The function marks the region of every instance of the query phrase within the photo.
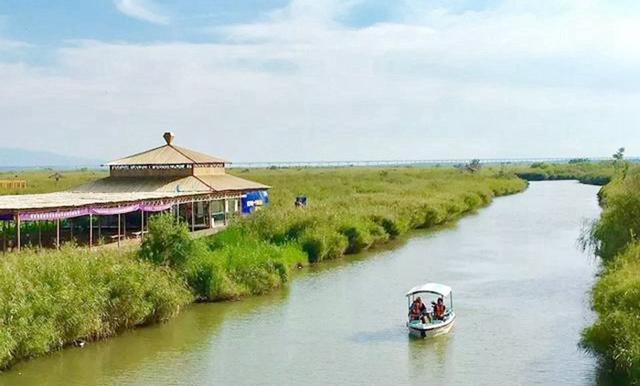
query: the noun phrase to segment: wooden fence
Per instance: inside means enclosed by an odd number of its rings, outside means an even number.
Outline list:
[[[27,181],[25,180],[0,180],[0,189],[23,189],[27,188]]]

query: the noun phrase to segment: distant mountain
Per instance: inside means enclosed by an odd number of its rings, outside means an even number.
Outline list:
[[[83,167],[97,167],[103,162],[99,160],[78,157],[68,156],[46,151],[38,151],[14,148],[0,148],[0,169],[21,168],[58,167],[68,168]]]

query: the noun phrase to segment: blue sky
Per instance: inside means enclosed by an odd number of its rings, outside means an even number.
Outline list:
[[[159,144],[163,130],[174,130],[177,143],[238,161],[565,156],[604,156],[625,145],[632,154],[640,154],[638,103],[640,99],[640,5],[633,1],[562,0],[372,1],[363,0],[221,1],[169,1],[153,0],[53,1],[3,0],[0,4],[0,128],[8,146],[109,159]]]

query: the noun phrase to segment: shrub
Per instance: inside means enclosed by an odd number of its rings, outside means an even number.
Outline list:
[[[188,257],[194,254],[195,243],[190,236],[186,224],[176,222],[172,215],[162,214],[151,217],[149,221],[149,232],[145,237],[139,251],[139,256],[143,259],[158,264],[175,267],[179,267],[183,266]]]

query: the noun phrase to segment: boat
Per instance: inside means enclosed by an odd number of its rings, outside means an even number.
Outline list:
[[[435,300],[430,304],[434,304],[436,300],[442,298],[445,305],[447,304],[443,318],[438,320],[432,312],[428,311],[423,318],[415,320],[408,319],[407,326],[411,335],[424,338],[444,334],[450,331],[454,324],[456,315],[453,309],[453,299],[451,287],[443,284],[435,283],[428,283],[411,288],[406,294],[409,310],[415,299],[423,294]],[[432,307],[428,305],[423,301],[430,311]]]

